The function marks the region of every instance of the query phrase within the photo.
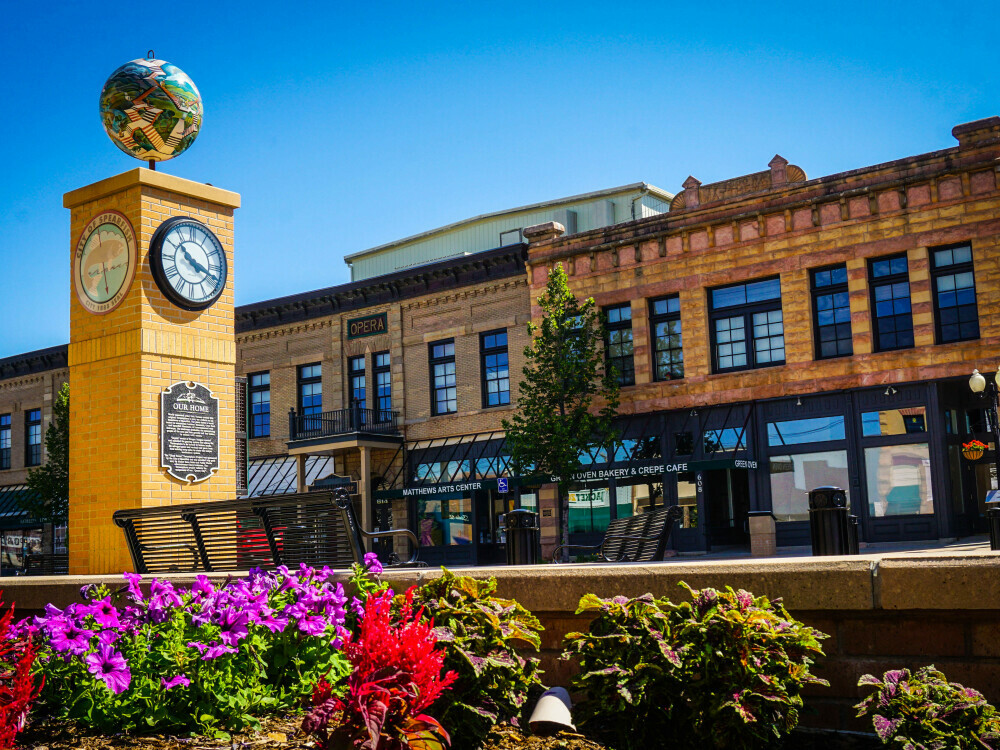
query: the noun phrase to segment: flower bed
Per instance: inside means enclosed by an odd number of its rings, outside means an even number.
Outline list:
[[[18,731],[32,697],[38,694],[23,741],[46,744],[50,750],[74,747],[158,750],[252,744],[261,747],[392,750],[551,748],[628,750],[643,747],[847,750],[882,746],[876,736],[798,730],[799,714],[809,709],[802,687],[823,682],[810,673],[825,635],[792,618],[779,602],[744,591],[690,590],[680,600],[584,596],[577,611],[595,616],[587,632],[567,635],[563,654],[581,669],[573,684],[580,700],[573,713],[579,732],[550,737],[531,736],[526,724],[535,699],[544,688],[533,649],[538,649],[540,623],[516,601],[495,597],[496,584],[450,573],[398,594],[381,581],[381,568],[371,555],[354,569],[348,592],[326,569],[260,571],[216,584],[200,575],[188,589],[126,573],[122,588],[84,587],[81,601],[11,626],[10,611],[0,621],[0,730]],[[930,669],[862,679],[877,690],[857,707],[886,744],[1000,749],[1000,718],[982,696]]]

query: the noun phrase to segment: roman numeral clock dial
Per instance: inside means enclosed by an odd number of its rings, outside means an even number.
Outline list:
[[[155,232],[150,244],[150,264],[157,285],[167,298],[177,306],[187,310],[202,310],[212,305],[221,295],[225,287],[228,268],[224,248],[211,230],[196,220],[186,217],[174,217],[164,222]]]

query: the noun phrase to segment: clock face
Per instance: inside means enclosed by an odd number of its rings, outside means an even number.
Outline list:
[[[227,278],[227,262],[224,248],[211,230],[196,220],[186,217],[174,217],[163,223],[153,236],[150,247],[150,262],[155,281],[163,293],[178,306],[190,310],[199,310],[207,308],[219,298],[224,290]]]
[[[137,265],[137,255],[135,237],[131,224],[125,216],[115,211],[107,211],[99,214],[90,221],[81,234],[74,252],[73,263],[74,284],[80,304],[91,313],[104,314],[116,308],[124,299],[135,276]]]

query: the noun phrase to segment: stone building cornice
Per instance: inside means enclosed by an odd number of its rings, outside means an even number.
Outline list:
[[[68,345],[64,344],[9,357],[0,359],[0,379],[4,380],[62,368],[68,368]]]
[[[485,281],[523,275],[528,246],[519,244],[450,259],[387,275],[352,283],[242,306],[236,308],[236,333],[240,334],[260,329],[277,327],[300,321],[331,316],[342,313],[439,293]]]

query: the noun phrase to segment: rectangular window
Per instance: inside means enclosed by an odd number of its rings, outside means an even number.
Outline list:
[[[250,402],[251,413],[250,418],[250,438],[265,437],[270,435],[270,372],[260,372],[248,375],[249,384]]]
[[[767,424],[768,445],[772,447],[841,440],[845,439],[845,418],[841,416],[830,416],[778,422],[772,422]]]
[[[912,347],[914,343],[908,272],[907,257],[903,255],[881,258],[870,261],[869,269],[872,299],[875,321],[875,351],[884,351]]]
[[[366,394],[366,365],[364,356],[349,357],[348,364],[350,382],[349,395],[349,406],[352,408],[356,406],[363,409],[367,407]]]
[[[812,288],[816,357],[820,359],[850,355],[853,353],[852,341],[851,318],[846,265],[840,265],[829,268],[812,271]]]
[[[26,412],[25,421],[26,450],[25,457],[25,466],[37,466],[41,464],[42,450],[42,421],[40,409],[33,409]]]
[[[865,437],[892,436],[923,433],[927,432],[925,413],[925,406],[912,407],[892,410],[868,412],[862,412],[862,435]]]
[[[2,414],[0,417],[0,470],[11,469],[11,447],[12,443],[11,432],[11,414]]]
[[[631,308],[630,303],[606,308],[604,312],[607,329],[607,337],[605,341],[606,357],[608,364],[616,371],[619,385],[628,386],[634,384],[633,336],[631,318]]]
[[[301,413],[306,415],[322,413],[322,367],[320,363],[298,366],[298,384],[299,408]]]
[[[431,374],[431,400],[432,414],[439,415],[457,412],[457,398],[454,339],[429,343],[429,354]]]
[[[486,408],[510,403],[510,391],[507,340],[507,330],[500,330],[481,334],[480,341],[483,407]]]
[[[828,451],[787,456],[771,456],[770,461],[770,480],[772,503],[772,513],[777,521],[805,521],[809,520],[808,505],[808,490],[823,486],[833,486],[843,488],[849,495],[850,478],[846,451]]]
[[[460,545],[467,545],[473,542],[472,525],[472,497],[447,497],[440,499],[428,499],[418,498],[417,503],[417,534],[420,546],[425,547]]]
[[[938,343],[946,343],[980,338],[971,246],[965,245],[958,247],[931,250],[932,271]]]
[[[722,452],[745,451],[749,447],[745,429],[741,428],[721,428],[723,429],[706,430],[703,435],[703,443],[705,454],[711,454]]]
[[[682,338],[679,299],[677,294],[669,297],[651,301],[651,320],[654,351],[654,380],[663,381],[684,378]]]
[[[389,352],[380,352],[373,355],[374,375],[376,383],[376,407],[379,412],[378,421],[385,421],[389,419],[388,412],[392,410],[391,387],[391,361]]]
[[[715,373],[783,364],[785,359],[780,283],[779,278],[775,278],[710,290],[712,352]]]
[[[871,447],[864,450],[870,514],[871,518],[901,515],[930,514],[934,512],[933,505],[929,451],[928,443]]]

